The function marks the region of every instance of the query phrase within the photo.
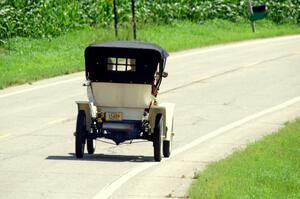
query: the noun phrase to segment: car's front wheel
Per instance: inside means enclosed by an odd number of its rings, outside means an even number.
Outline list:
[[[171,133],[170,131],[171,135],[170,140],[164,140],[163,143],[163,153],[164,157],[168,158],[169,157],[170,157],[172,150],[173,137],[173,133],[174,117],[172,120]]]
[[[154,160],[157,162],[161,161],[162,157],[162,141],[161,137],[163,133],[163,116],[160,114],[159,113],[156,117],[154,131],[153,137],[154,155]]]
[[[87,150],[89,154],[94,154],[95,150],[95,140],[93,139],[87,139]]]
[[[172,140],[166,140],[164,141],[163,142],[163,154],[165,158],[170,157],[172,149]]]

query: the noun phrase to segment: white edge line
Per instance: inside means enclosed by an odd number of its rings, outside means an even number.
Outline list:
[[[186,145],[173,151],[172,155],[169,159],[192,148],[198,145],[203,142],[222,134],[230,130],[240,126],[248,122],[261,117],[268,114],[278,111],[294,104],[300,101],[300,96],[299,96],[280,104],[267,109],[234,122],[222,127],[197,139]],[[138,174],[149,168],[159,164],[158,162],[154,162],[150,163],[143,163],[134,168],[127,172],[115,181],[109,184],[99,191],[92,199],[107,199],[119,188],[129,180]],[[164,159],[162,160],[167,161],[168,159]]]
[[[110,197],[116,189],[117,189],[127,182],[127,181],[143,171],[153,166],[158,164],[158,162],[152,162],[150,163],[143,163],[137,167],[131,170],[130,170],[115,181],[110,184],[106,185],[103,189],[94,196],[93,199],[106,199]]]
[[[247,40],[234,43],[221,44],[213,46],[208,46],[200,48],[196,48],[188,50],[186,51],[191,51],[184,54],[172,56],[167,60],[171,60],[179,58],[207,53],[216,51],[220,50],[224,50],[236,47],[241,47],[250,46],[258,44],[263,44],[272,42],[277,41],[283,41],[287,40],[296,39],[300,38],[300,35],[295,35],[291,36],[285,36],[281,37],[267,38],[252,40]],[[179,53],[181,52],[176,52]]]
[[[298,38],[300,37],[300,35],[292,35],[294,36],[281,37],[269,38],[265,39],[251,40],[235,43],[227,44],[219,46],[213,46],[207,47],[208,49],[199,48],[197,49],[192,49],[191,48],[192,52],[188,52],[183,54],[171,56],[168,60],[170,60],[191,56],[206,53],[234,47],[243,46],[254,45],[258,43],[260,44],[265,43],[276,41],[283,41]],[[58,81],[60,82],[51,83],[44,85],[38,86],[31,88],[26,89],[5,94],[0,95],[0,99],[3,98],[11,96],[28,92],[40,89],[49,87],[66,83],[82,79],[83,77],[77,77],[68,80]]]
[[[75,78],[69,79],[47,84],[45,85],[36,86],[31,88],[25,89],[22,90],[9,93],[0,95],[0,99],[3,98],[19,94],[25,93],[27,92],[36,90],[49,87],[62,84],[67,83],[74,81],[75,81],[85,78],[83,77],[77,77]]]

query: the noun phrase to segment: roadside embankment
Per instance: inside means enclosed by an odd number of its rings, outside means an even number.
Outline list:
[[[226,159],[211,164],[202,172],[197,175],[195,180],[190,188],[189,193],[190,198],[204,198],[208,199],[217,198],[300,198],[300,143],[300,118],[293,122],[286,123],[284,128],[275,133],[268,136],[261,140],[247,146],[246,150],[240,150],[234,153]]]

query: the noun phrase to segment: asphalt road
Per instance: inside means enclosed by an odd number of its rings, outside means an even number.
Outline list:
[[[74,101],[86,99],[85,87],[81,86],[84,79],[84,73],[78,73],[37,82],[30,85],[17,86],[0,91],[0,198],[102,198],[163,198],[168,197],[181,198],[186,196],[186,190],[196,170],[202,169],[210,162],[224,157],[238,147],[243,147],[247,142],[252,141],[282,126],[283,122],[294,118],[300,115],[300,35],[270,39],[257,40],[172,53],[167,63],[168,78],[163,81],[159,98],[160,102],[171,102],[176,104],[174,154],[171,158],[160,163],[153,162],[153,150],[151,142],[141,142],[117,146],[97,141],[96,155],[86,155],[84,159],[78,161],[74,156],[74,133],[77,108]]]

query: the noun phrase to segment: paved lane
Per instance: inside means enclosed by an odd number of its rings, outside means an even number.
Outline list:
[[[130,172],[139,168],[143,165],[152,164],[152,144],[147,142],[137,143],[133,145],[125,144],[118,147],[100,142],[97,143],[96,155],[88,155],[82,160],[76,160],[73,155],[74,149],[74,136],[75,120],[77,108],[74,101],[86,99],[85,90],[81,85],[84,79],[84,73],[78,73],[70,75],[37,82],[32,85],[26,85],[15,87],[0,91],[0,161],[0,198],[92,198],[96,196],[101,199],[100,191]],[[175,150],[187,145],[196,139],[226,125],[294,98],[300,96],[300,36],[278,38],[245,42],[185,51],[171,54],[167,67],[170,76],[163,82],[161,92],[160,101],[175,102],[176,106],[175,120],[176,134],[174,145]],[[121,196],[131,198],[164,197],[167,193],[171,193],[175,186],[168,186],[162,191],[153,192],[151,187],[159,180],[169,184],[168,178],[155,178],[144,184],[144,180],[155,173],[163,176],[164,171],[169,171],[179,184],[176,189],[179,195],[184,193],[184,186],[179,186],[191,180],[180,175],[200,165],[194,163],[187,153],[177,155],[171,160],[154,166],[140,173],[114,192],[112,197],[117,199]],[[221,146],[217,149],[206,143],[198,147],[198,151],[206,151],[207,154],[224,150]],[[292,112],[287,118],[297,115],[300,106],[296,106]],[[270,126],[278,126],[277,123]],[[183,162],[184,166],[177,162]]]

